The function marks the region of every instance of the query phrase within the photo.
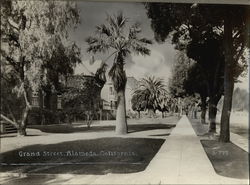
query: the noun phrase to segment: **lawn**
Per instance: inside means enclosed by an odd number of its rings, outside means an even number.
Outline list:
[[[96,174],[119,173],[130,173],[142,171],[144,170],[155,155],[165,140],[163,139],[128,138],[127,138],[111,137],[113,138],[102,138],[86,140],[69,141],[56,144],[49,144],[45,145],[41,144],[28,146],[18,149],[3,153],[0,156],[1,163],[4,164],[0,170],[1,172],[12,171],[10,172],[39,173],[48,173],[53,174],[62,173],[85,174]],[[16,164],[14,166],[9,164]]]
[[[224,143],[214,140],[201,140],[201,142],[216,172],[220,175],[233,178],[246,179],[250,178],[249,177],[249,158],[248,153],[234,144],[230,142],[228,143]]]
[[[200,137],[203,147],[217,174],[227,177],[243,179],[245,179],[249,177],[249,170],[248,166],[249,162],[248,153],[236,145],[230,142],[229,143],[225,143],[219,142],[217,137],[208,137],[212,134],[208,134],[208,124],[205,125],[200,123],[198,120],[191,119],[193,128],[198,136]]]
[[[87,132],[95,132],[110,131],[115,130],[115,125],[107,125],[101,126],[103,125],[98,126],[98,125],[93,126],[90,128],[88,128],[84,125],[81,127],[73,125],[61,124],[63,125],[48,125],[50,126],[44,125],[32,125],[27,127],[30,128],[37,129],[39,130],[46,133],[68,133]],[[128,125],[128,133],[143,131],[158,129],[170,129],[176,125],[172,124],[160,124],[162,123],[154,124],[145,124],[142,123],[138,124]]]
[[[247,139],[249,139],[249,129],[245,128],[243,128],[235,126],[231,126],[230,129],[230,131],[243,137]]]

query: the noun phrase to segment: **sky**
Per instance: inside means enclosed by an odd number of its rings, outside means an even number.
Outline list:
[[[150,19],[148,19],[143,3],[134,3],[128,2],[124,3],[114,2],[88,2],[78,1],[77,4],[80,11],[80,20],[81,22],[75,30],[71,32],[70,39],[76,42],[81,49],[81,54],[82,64],[78,65],[75,69],[75,74],[90,74],[90,72],[95,72],[96,68],[100,65],[101,61],[105,60],[112,52],[104,54],[95,54],[94,56],[96,63],[92,65],[89,64],[89,58],[94,55],[86,52],[87,46],[85,39],[89,36],[94,36],[95,26],[105,23],[105,21],[107,14],[111,15],[115,14],[119,11],[122,11],[125,17],[129,18],[128,25],[138,22],[141,24],[142,32],[141,36],[152,40],[153,44],[148,47],[151,51],[151,56],[144,56],[132,55],[126,59],[125,67],[127,76],[133,76],[138,80],[141,78],[148,76],[154,76],[159,77],[164,79],[166,83],[171,75],[172,66],[177,53],[169,38],[165,43],[161,44],[157,43],[154,39],[154,33],[150,25]],[[235,84],[235,87],[239,87],[248,90],[249,84],[248,78],[249,74],[244,78],[240,77],[241,83]],[[106,61],[109,67],[112,65],[113,57]]]
[[[112,15],[117,13],[118,11],[122,11],[124,13],[125,17],[129,18],[128,25],[138,22],[141,24],[142,31],[141,36],[152,40],[153,44],[148,48],[152,51],[150,56],[144,56],[132,55],[126,59],[125,67],[127,76],[132,76],[139,80],[141,78],[148,76],[154,76],[162,78],[167,81],[171,74],[171,67],[175,56],[177,51],[175,50],[173,45],[169,42],[162,44],[158,44],[154,39],[154,33],[151,28],[150,21],[147,17],[146,12],[142,3],[123,3],[97,2],[99,3],[91,2],[77,2],[80,10],[80,17],[81,23],[75,31],[71,35],[72,39],[76,41],[81,48],[82,54],[82,64],[78,66],[75,70],[76,75],[82,73],[87,74],[95,69],[95,66],[99,64],[101,60],[105,60],[112,52],[105,54],[106,55],[98,54],[94,55],[95,60],[97,60],[97,64],[92,66],[89,64],[89,60],[92,54],[86,52],[87,47],[87,43],[85,41],[86,37],[94,35],[95,26],[105,23],[106,15],[108,14]],[[107,63],[110,67],[114,58],[110,58]]]

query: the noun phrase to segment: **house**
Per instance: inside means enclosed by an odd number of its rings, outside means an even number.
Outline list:
[[[117,95],[114,89],[113,82],[109,79],[104,85],[104,86],[101,92],[101,98],[104,104],[104,105],[103,109],[107,112],[108,109],[109,111],[111,116],[115,117],[116,113],[117,105]],[[133,94],[134,90],[136,89],[138,85],[138,81],[133,77],[127,77],[126,90],[125,88],[126,106],[126,110],[128,117],[129,115],[129,114],[134,112],[132,109],[132,105],[131,101]]]
[[[62,100],[61,93],[58,91],[54,91],[47,87],[48,88],[42,88],[35,92],[30,90],[29,94],[28,92],[28,96],[32,108],[31,109],[27,120],[27,124],[31,125],[34,124],[53,124],[60,123],[60,115],[62,112]]]
[[[114,119],[116,114],[117,104],[117,96],[112,82],[110,78],[107,78],[107,80],[103,87],[101,91],[101,95],[102,115],[103,115],[102,119]],[[132,107],[131,101],[133,93],[135,89],[138,85],[138,81],[133,77],[127,77],[127,82],[125,91],[126,101],[126,109],[128,113],[133,112]],[[95,62],[93,63],[86,63],[82,64],[81,69],[81,73],[83,70],[84,74],[93,75],[95,74],[98,68],[102,65],[102,61],[100,60],[95,60]],[[104,74],[108,77],[108,73]]]
[[[131,102],[133,94],[136,88],[138,87],[139,83],[134,77],[127,77],[127,82],[125,91],[126,101],[126,109],[127,113],[131,112],[135,112],[132,109],[132,102]]]
[[[103,114],[102,120],[115,119],[116,112],[117,106],[117,95],[114,88],[112,81],[109,78],[108,81],[105,83],[103,88],[101,92],[102,111],[102,116]]]
[[[54,90],[50,87],[42,89],[37,92],[33,92],[31,96],[31,104],[33,108],[30,114],[29,119],[29,124],[46,124],[59,123],[66,120],[67,121],[72,120],[70,121],[84,120],[88,119],[89,114],[92,114],[92,119],[99,120],[106,120],[115,119],[116,115],[117,105],[117,97],[112,81],[108,78],[106,81],[105,73],[107,77],[105,66],[103,62],[100,60],[94,63],[86,68],[86,66],[90,64],[84,64],[84,68],[86,69],[83,73],[60,78],[56,90]],[[126,99],[126,106],[127,114],[133,112],[132,107],[131,101],[134,89],[138,86],[138,81],[133,77],[128,77],[126,87],[125,93]],[[71,103],[72,104],[65,102],[63,95],[63,91],[68,90],[71,88],[77,88],[82,89],[82,96],[79,101]]]
[[[33,91],[31,88],[28,93],[28,98],[30,101],[31,107],[32,107],[29,113],[27,124],[56,124],[61,122],[64,115],[63,111],[62,102],[62,94],[66,77],[65,76],[58,73],[58,71],[50,69],[51,70],[46,70],[45,73],[50,83],[44,85],[40,87],[37,91]]]
[[[103,87],[105,82],[100,79],[95,75],[86,75],[82,74],[80,75],[73,75],[67,78],[67,80],[65,84],[65,87],[67,91],[71,91],[71,95],[75,97],[77,97],[77,99],[74,98],[67,101],[63,100],[63,109],[69,116],[74,118],[74,121],[81,120],[85,120],[89,119],[90,114],[91,115],[91,119],[99,119],[103,116],[101,111],[103,106],[102,107],[101,95],[101,91]],[[74,89],[78,91],[75,93]]]

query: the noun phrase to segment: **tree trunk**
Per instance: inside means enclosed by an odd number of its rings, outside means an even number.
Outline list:
[[[215,133],[216,131],[216,123],[217,107],[218,101],[212,98],[210,98],[209,103],[209,132]]]
[[[25,136],[27,135],[26,130],[26,128],[27,120],[30,108],[27,106],[26,106],[24,111],[23,114],[22,119],[19,125],[18,130],[18,136]]]
[[[148,109],[148,113],[150,118],[154,117],[154,110],[152,109]]]
[[[127,129],[126,112],[125,95],[125,94],[124,90],[119,90],[121,91],[117,92],[118,100],[117,110],[116,117],[116,130],[115,128],[116,134],[120,135],[123,134],[127,134]]]
[[[231,19],[230,12],[226,15],[224,19],[224,38],[225,58],[224,81],[224,96],[222,112],[221,119],[221,123],[220,136],[219,140],[223,142],[229,142],[230,140],[230,117],[232,105],[232,98],[234,86],[233,67],[233,55],[232,50],[233,50],[232,29],[232,24]]]
[[[102,108],[100,111],[100,120],[102,120]]]
[[[206,124],[206,98],[201,98],[201,122],[202,124]]]
[[[162,111],[162,118],[164,118],[164,111]]]
[[[140,111],[136,111],[138,112],[138,117],[140,120]]]
[[[26,89],[24,89],[24,98],[25,102],[26,106],[25,104],[25,110],[24,108],[22,119],[20,123],[19,122],[18,132],[18,136],[26,136],[26,128],[27,120],[30,109],[30,105],[27,94]]]

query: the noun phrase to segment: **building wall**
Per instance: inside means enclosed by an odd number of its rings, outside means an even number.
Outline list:
[[[104,85],[103,89],[101,91],[101,99],[105,101],[103,102],[109,102],[111,105],[111,101],[113,105],[115,103],[117,102],[117,95],[114,88],[113,83],[111,81],[107,81]],[[109,108],[107,107],[107,109],[111,109]]]
[[[32,109],[30,110],[28,118],[28,124],[30,125],[43,124],[58,124],[60,121],[59,115],[61,110],[61,95],[57,94],[58,93],[53,93],[49,91],[46,92],[42,90],[40,90],[37,92],[33,92],[30,90],[29,94],[29,98]]]
[[[133,89],[128,85],[127,85],[125,90],[126,104],[126,110],[127,112],[132,111],[134,111],[132,109],[132,105],[131,101],[133,93]]]
[[[114,88],[112,81],[109,79],[105,84],[101,92],[101,99],[105,101],[106,107],[103,108],[106,110],[112,110],[110,109],[112,108],[108,107],[108,103],[110,106],[111,102],[117,104],[117,96],[115,91]],[[138,84],[138,81],[133,77],[128,77],[125,91],[126,104],[126,108],[127,114],[130,112],[134,112],[132,109],[132,105],[131,101],[133,94],[134,91]]]
[[[135,112],[132,110],[132,104],[131,102],[133,94],[135,90],[138,86],[139,82],[133,77],[128,77],[127,80],[126,88],[125,92],[126,98],[126,108],[127,112],[133,112],[131,113]]]

